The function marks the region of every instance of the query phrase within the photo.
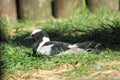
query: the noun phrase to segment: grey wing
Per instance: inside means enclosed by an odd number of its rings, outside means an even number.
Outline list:
[[[52,41],[48,44],[54,44],[51,48],[51,53],[50,51],[51,55],[53,55],[58,54],[71,48],[67,47],[71,44],[63,42]]]

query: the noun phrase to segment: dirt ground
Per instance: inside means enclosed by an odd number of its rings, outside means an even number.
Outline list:
[[[37,70],[39,71],[33,70],[33,72],[28,72],[18,71],[13,75],[7,78],[7,80],[70,80],[69,76],[66,77],[59,74],[59,73],[63,73],[64,72],[69,71],[75,68],[80,67],[80,65],[78,64],[74,67],[71,65],[65,66],[67,65],[60,65],[55,68],[51,70]],[[102,79],[107,80],[120,80],[120,70],[118,70],[110,67],[117,66],[119,65],[120,67],[120,62],[111,62],[105,63],[99,62],[98,64],[97,62],[97,66],[99,63],[99,66],[108,66],[108,69],[103,71],[100,70],[96,71],[92,71],[90,75],[88,76],[84,76],[81,78],[82,77],[78,77],[71,79],[72,80],[104,80]],[[101,67],[96,68],[98,69]]]

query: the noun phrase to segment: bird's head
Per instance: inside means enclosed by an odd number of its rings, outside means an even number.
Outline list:
[[[49,41],[50,41],[49,37],[46,31],[40,29],[37,29],[33,30],[34,31],[30,34],[31,35],[25,38],[26,39],[31,39],[35,41],[36,42]]]

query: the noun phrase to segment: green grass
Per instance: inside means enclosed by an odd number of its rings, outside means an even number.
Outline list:
[[[73,72],[77,73],[73,76],[70,77],[82,76],[91,74],[90,71],[95,70],[97,69],[93,69],[94,65],[98,63],[96,62],[109,62],[113,61],[118,62],[120,61],[120,54],[119,54],[120,52],[115,51],[107,50],[98,55],[92,54],[84,54],[70,55],[53,56],[47,56],[35,57],[31,56],[32,52],[30,49],[26,49],[25,47],[19,46],[8,43],[4,43],[3,45],[2,43],[2,49],[4,49],[1,55],[2,55],[1,61],[4,62],[4,65],[2,66],[3,70],[4,73],[5,71],[5,74],[10,75],[8,74],[13,74],[15,71],[20,70],[27,72],[29,71],[31,72],[32,70],[30,69],[35,69],[35,70],[39,69],[48,70],[53,69],[57,66],[61,65],[62,64],[66,65],[70,64],[70,65],[74,66],[77,64],[75,63],[80,64],[80,67],[75,68],[72,70],[68,72],[62,74],[62,75],[64,74],[64,76],[70,76]],[[120,67],[118,67],[114,69],[119,70],[120,70]],[[103,66],[100,70],[102,71]],[[106,70],[107,70],[107,68],[103,69]],[[28,54],[29,52],[29,56]]]
[[[79,76],[83,76],[91,74],[91,71],[95,70],[97,71],[93,66],[97,64],[99,62],[113,62],[111,61],[119,62],[120,60],[120,54],[119,50],[120,44],[120,21],[119,14],[116,16],[112,15],[108,15],[102,14],[104,15],[98,14],[93,14],[86,12],[86,13],[79,17],[74,16],[70,17],[67,21],[60,21],[62,22],[57,21],[55,22],[51,20],[44,23],[40,22],[37,23],[32,21],[22,21],[14,23],[9,23],[11,22],[4,21],[0,23],[3,35],[8,40],[4,42],[4,41],[0,44],[1,58],[0,58],[2,63],[1,64],[2,71],[5,75],[9,75],[14,73],[14,72],[19,70],[26,71],[33,71],[30,69],[43,69],[48,70],[53,69],[57,66],[61,65],[62,64],[75,66],[76,64],[80,64],[80,67],[76,67],[72,70],[64,73],[61,75],[74,77]],[[32,51],[31,47],[33,42],[31,41],[27,42],[23,40],[26,36],[30,34],[29,27],[30,26],[37,26],[37,28],[42,28],[47,31],[51,39],[52,40],[63,41],[71,43],[82,42],[86,41],[90,41],[94,40],[104,45],[102,46],[105,47],[105,51],[98,55],[94,54],[84,54],[70,55],[50,56],[43,56],[33,57],[32,55]],[[12,30],[14,29],[15,31],[15,35],[9,35],[9,31],[5,33],[5,30]],[[119,70],[120,70],[119,64],[117,67],[113,67],[114,69]],[[108,69],[103,67],[98,71],[106,70]],[[28,29],[24,31],[24,27]],[[73,76],[72,73],[76,73]]]

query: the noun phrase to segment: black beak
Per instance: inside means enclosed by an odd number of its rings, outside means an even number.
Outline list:
[[[32,36],[27,36],[29,37],[24,38],[24,40],[32,39]]]

